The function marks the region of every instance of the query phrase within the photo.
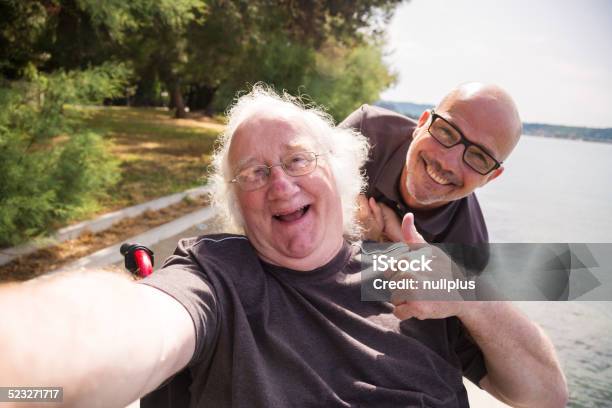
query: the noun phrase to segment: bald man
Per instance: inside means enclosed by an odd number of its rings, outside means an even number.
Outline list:
[[[361,217],[367,231],[367,238],[378,240],[384,235],[391,240],[400,240],[399,224],[380,223],[381,219],[390,220],[389,213],[395,213],[399,220],[408,212],[414,213],[417,229],[428,242],[441,243],[479,244],[488,242],[487,228],[474,191],[500,176],[504,171],[503,163],[510,154],[520,138],[522,126],[515,104],[507,92],[497,86],[478,83],[466,83],[452,90],[434,109],[423,112],[417,122],[399,114],[379,107],[364,105],[346,118],[340,126],[354,128],[366,136],[372,146],[369,161],[364,166],[369,182],[366,194],[370,201],[363,203]],[[476,264],[487,261],[482,255]]]

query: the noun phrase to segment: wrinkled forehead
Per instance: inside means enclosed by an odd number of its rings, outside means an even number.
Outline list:
[[[302,119],[292,116],[257,115],[244,121],[234,132],[229,149],[229,160],[230,168],[234,169],[242,167],[251,163],[262,163],[269,164],[278,162],[281,156],[298,151],[315,151],[317,143],[312,131]]]

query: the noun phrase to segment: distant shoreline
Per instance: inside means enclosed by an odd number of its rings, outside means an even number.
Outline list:
[[[530,135],[575,140],[593,141],[597,142],[612,143],[612,129],[608,128],[604,128],[600,129],[596,128],[562,126],[555,125],[528,123],[523,123],[523,133],[526,135]]]
[[[577,141],[603,143],[608,144],[612,144],[612,139],[602,139],[582,137],[558,136],[559,135],[541,134],[527,133],[523,132],[523,136],[535,137],[550,138],[555,139],[568,140]]]

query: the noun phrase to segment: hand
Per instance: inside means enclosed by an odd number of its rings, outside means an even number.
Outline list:
[[[410,248],[415,246],[411,244],[427,244],[427,243],[421,234],[418,232],[414,223],[414,215],[411,213],[406,213],[402,221],[401,228],[401,240],[406,243]]]
[[[363,229],[362,238],[369,240],[381,242],[398,242],[402,241],[402,236],[400,220],[392,209],[383,203],[377,203],[373,197],[368,198],[364,195],[359,195],[358,200],[359,207],[358,214],[358,221],[361,225]]]
[[[368,198],[362,194],[358,196],[358,221],[363,229],[362,238],[367,240],[378,241],[383,241],[384,220],[381,208],[379,206],[373,198]]]
[[[411,292],[407,290],[396,290],[392,292],[391,301],[395,307],[393,312],[395,316],[402,320],[412,318],[416,318],[420,320],[429,319],[439,319],[464,314],[466,302],[462,301],[435,301],[409,300],[411,296]],[[413,214],[407,213],[404,217],[401,227],[402,239],[411,249],[423,248],[427,244],[420,233],[416,230]],[[439,272],[447,268],[445,264],[450,265],[450,260],[444,252],[435,247],[430,246],[438,262],[434,262],[444,266],[433,269]],[[394,275],[393,280],[397,280],[411,277],[418,279],[418,276],[404,272]],[[443,298],[448,299],[452,294],[446,294]],[[457,293],[454,295],[461,299],[460,295]],[[445,272],[441,275],[448,275]]]
[[[395,211],[383,203],[378,203],[379,208],[380,207],[384,224],[383,230],[383,234],[386,241],[397,242],[401,242],[403,237],[402,234],[400,220]]]

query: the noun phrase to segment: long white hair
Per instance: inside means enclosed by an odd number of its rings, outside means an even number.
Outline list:
[[[241,124],[259,114],[276,114],[284,118],[289,116],[301,120],[307,130],[325,154],[325,158],[331,169],[342,204],[344,234],[350,237],[357,237],[360,232],[358,224],[355,219],[358,194],[364,190],[366,181],[361,169],[367,158],[369,146],[366,138],[355,130],[336,127],[330,115],[313,105],[304,103],[301,99],[285,93],[280,95],[270,88],[262,84],[256,84],[249,93],[238,97],[227,113],[228,122],[224,131],[220,136],[212,161],[212,173],[209,178],[211,186],[211,202],[218,210],[222,220],[223,231],[244,234],[243,219],[239,209],[233,185],[229,181],[234,177],[228,156],[230,145],[235,132]]]

